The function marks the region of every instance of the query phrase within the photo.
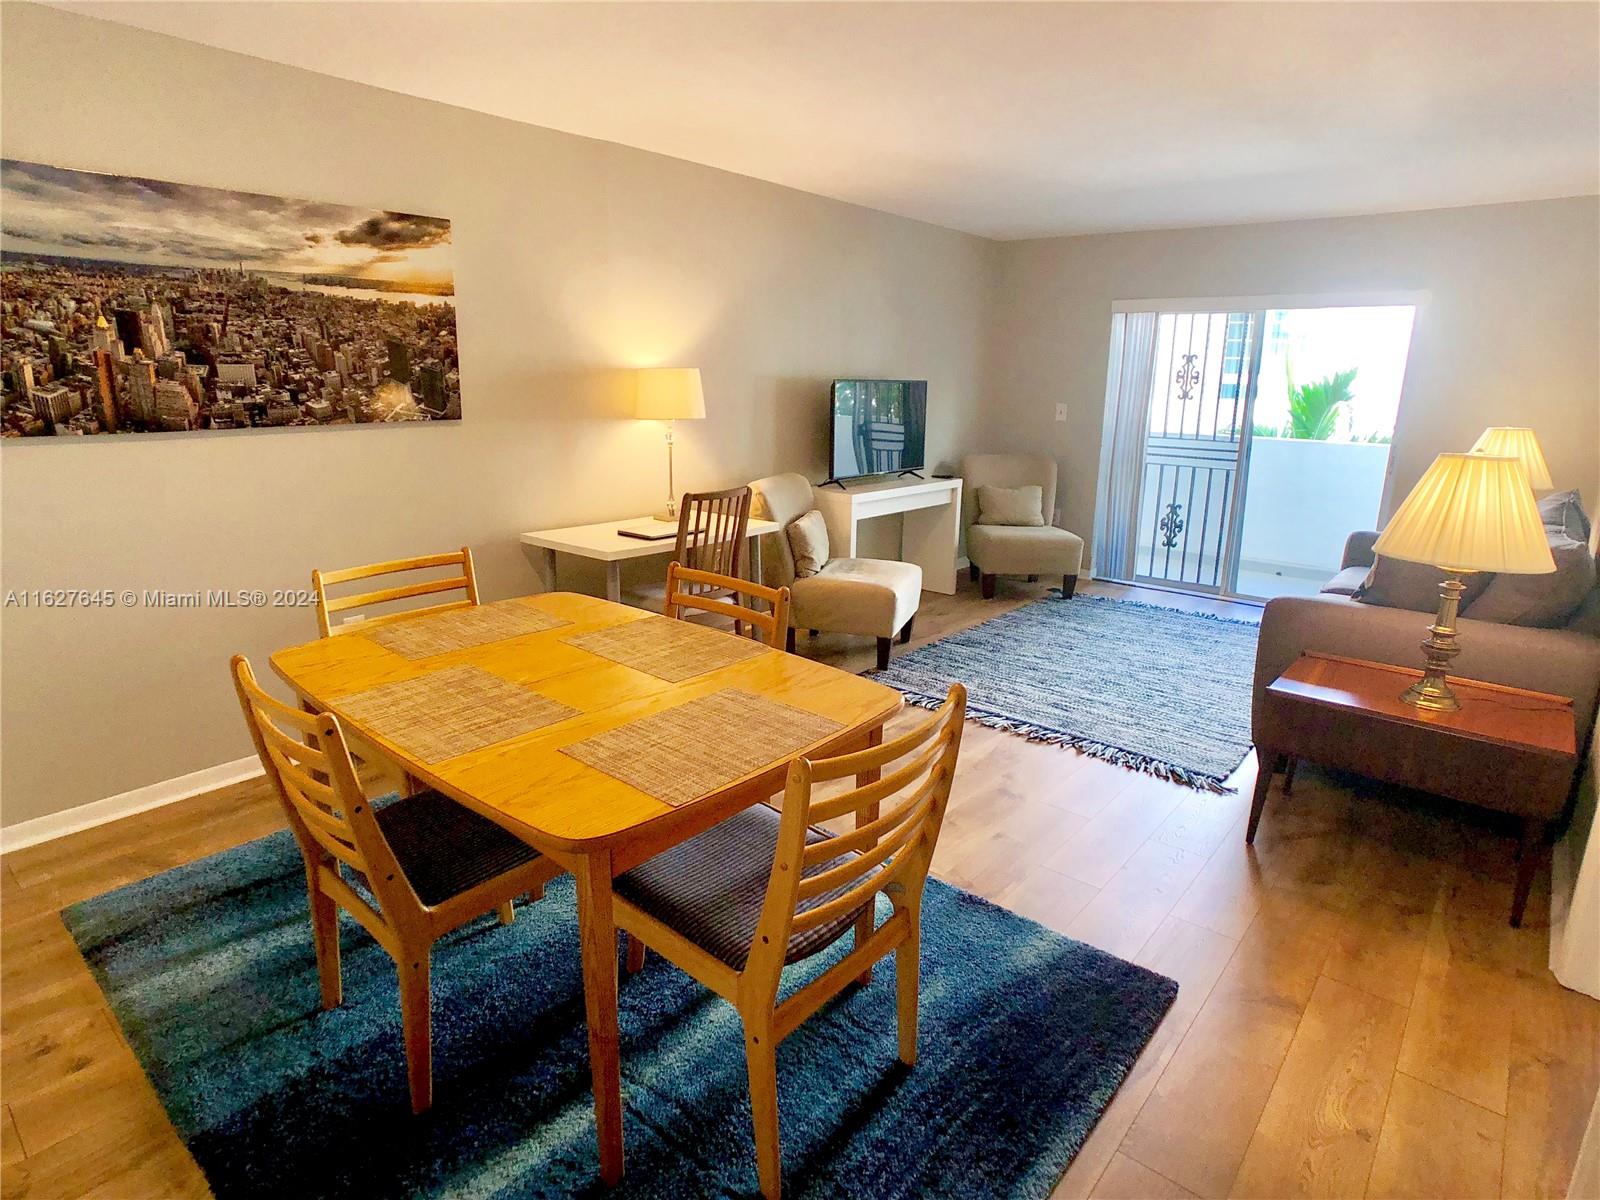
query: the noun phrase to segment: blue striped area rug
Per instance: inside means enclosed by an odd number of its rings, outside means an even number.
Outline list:
[[[220,1200],[242,1197],[734,1197],[757,1193],[741,1029],[733,1008],[658,957],[620,985],[627,1174],[619,1187],[605,1190],[598,1177],[572,884],[565,876],[505,928],[486,917],[437,944],[434,961],[435,1107],[419,1118],[409,1108],[394,967],[387,955],[346,917],[343,937],[345,1005],[321,1012],[300,854],[286,831],[73,906],[63,914],[174,1124]],[[1047,1197],[1176,996],[1174,981],[1058,935],[980,899],[930,879],[925,905],[919,1065],[907,1070],[896,1058],[893,964],[880,966],[870,987],[849,990],[782,1043],[777,1053],[786,1197]],[[796,986],[835,960],[843,945],[791,970]]]
[[[906,654],[871,676],[903,692],[911,703],[937,708],[954,680],[967,685],[969,719],[1040,741],[1069,746],[1102,759],[1200,789],[1220,792],[1251,746],[1250,711],[1258,624],[1144,603],[1093,596],[1039,600]]]

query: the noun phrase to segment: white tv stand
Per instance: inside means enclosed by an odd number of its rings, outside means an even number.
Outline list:
[[[956,592],[956,563],[959,536],[962,481],[958,478],[921,480],[896,479],[853,485],[813,486],[813,502],[823,516],[828,532],[831,556],[856,557],[858,523],[876,516],[903,514],[901,560],[921,566],[924,589],[951,595]]]

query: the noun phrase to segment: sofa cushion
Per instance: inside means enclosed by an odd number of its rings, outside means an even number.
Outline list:
[[[1567,628],[1572,631],[1586,634],[1600,639],[1600,585],[1590,591],[1590,592],[1570,619]]]
[[[818,509],[812,509],[788,526],[787,534],[794,561],[795,574],[798,579],[816,575],[829,560],[829,540],[823,516]]]
[[[1537,501],[1541,519],[1547,531],[1559,531],[1567,540],[1583,542],[1589,538],[1591,530],[1590,523],[1582,507],[1580,494],[1575,488],[1564,491],[1554,492]]]
[[[922,569],[915,564],[889,560],[847,558],[830,560],[816,575],[794,581],[791,591],[791,624],[797,628],[806,628],[892,638],[917,611],[922,587]]]
[[[1084,541],[1077,535],[1053,526],[1037,527],[975,525],[968,530],[968,557],[982,574],[1005,575],[1077,575],[1081,565]]]
[[[1345,596],[1350,596],[1364,583],[1369,571],[1369,567],[1353,565],[1343,569],[1331,579],[1319,590],[1323,593]]]
[[[1543,574],[1498,574],[1478,598],[1465,608],[1464,614],[1475,620],[1543,628],[1555,628],[1565,626],[1595,586],[1595,562],[1586,542],[1569,539],[1553,531],[1549,536],[1550,548],[1556,564],[1556,572]]]
[[[1353,599],[1365,604],[1423,612],[1435,612],[1438,607],[1441,584],[1446,574],[1442,568],[1429,564],[1415,563],[1379,554],[1362,583],[1352,594]],[[1462,610],[1478,598],[1490,584],[1494,577],[1490,572],[1476,572],[1462,576],[1465,589],[1461,598]]]
[[[978,513],[976,524],[986,526],[1019,527],[1040,527],[1044,525],[1042,489],[1039,485],[1027,485],[1010,488],[981,484],[977,489]]]

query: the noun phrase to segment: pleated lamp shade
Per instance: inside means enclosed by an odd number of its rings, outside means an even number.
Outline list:
[[[1547,463],[1536,435],[1531,428],[1513,427],[1492,427],[1484,430],[1471,448],[1471,452],[1499,456],[1511,456],[1521,461],[1528,474],[1530,485],[1535,490],[1546,490],[1554,487]]]
[[[1527,574],[1553,573],[1555,565],[1526,472],[1517,458],[1476,453],[1448,453],[1439,455],[1396,512],[1374,546],[1376,552],[1398,559],[1435,565],[1447,570]]]

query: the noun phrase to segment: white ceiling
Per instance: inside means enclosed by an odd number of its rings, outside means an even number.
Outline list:
[[[1000,238],[1245,222],[1600,193],[1600,5],[1593,3],[949,3],[769,3],[109,2],[94,0],[61,7],[422,97],[662,153],[958,229]]]

